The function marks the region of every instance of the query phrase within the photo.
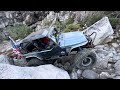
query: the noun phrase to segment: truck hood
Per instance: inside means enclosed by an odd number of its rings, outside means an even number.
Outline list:
[[[76,31],[75,32],[71,32],[63,33],[59,36],[59,41],[60,47],[73,46],[77,45],[81,46],[87,44],[88,42],[84,34],[82,33],[84,32]]]

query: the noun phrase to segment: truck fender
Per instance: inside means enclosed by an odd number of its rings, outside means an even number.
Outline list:
[[[44,60],[42,58],[34,55],[35,56],[27,56],[26,59],[35,58],[39,59],[40,60]]]
[[[75,45],[71,47],[70,52],[74,49],[76,48],[80,48],[79,47],[84,45],[88,43],[89,42],[83,42],[85,43]]]

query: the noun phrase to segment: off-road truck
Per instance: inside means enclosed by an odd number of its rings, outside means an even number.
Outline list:
[[[86,29],[82,31],[66,32],[58,32],[57,28],[53,27],[54,24],[56,20],[56,18],[53,22],[49,28],[43,29],[32,33],[25,38],[18,42],[19,43],[13,41],[11,37],[10,39],[15,43],[11,45],[16,49],[13,49],[17,55],[18,56],[16,57],[21,56],[26,59],[28,66],[37,66],[42,64],[46,64],[49,62],[56,60],[58,60],[63,57],[63,58],[69,56],[74,53],[75,55],[75,57],[73,61],[73,65],[71,65],[81,69],[85,69],[92,68],[96,62],[97,60],[96,55],[92,50],[94,46],[105,43],[107,40],[105,39],[110,39],[110,36],[112,36],[114,32],[110,23],[108,17],[103,17],[103,18],[92,25]]]
[[[26,60],[28,64],[28,66],[36,66],[45,64],[50,61],[59,59],[61,57],[67,56],[71,55],[71,53],[75,52],[76,55],[75,56],[73,65],[77,67],[78,68],[83,69],[92,68],[96,61],[96,54],[90,50],[92,49],[90,48],[94,47],[92,40],[89,36],[85,35],[82,31],[76,31],[72,32],[60,33],[58,31],[55,27],[50,27],[52,28],[43,29],[32,33],[25,38],[20,41],[19,44],[16,45],[18,49],[19,48],[21,54]]]

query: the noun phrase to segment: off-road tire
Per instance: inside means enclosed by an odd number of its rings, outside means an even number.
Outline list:
[[[27,63],[27,66],[38,66],[46,64],[45,63],[45,61],[35,58],[31,58]]]
[[[83,49],[83,50],[77,53],[74,59],[74,66],[82,70],[88,69],[92,69],[97,60],[96,55],[95,53],[88,49]],[[85,64],[82,63],[86,61],[84,60],[88,60],[88,64],[89,65]]]

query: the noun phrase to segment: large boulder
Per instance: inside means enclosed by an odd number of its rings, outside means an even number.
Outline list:
[[[120,76],[117,76],[112,79],[120,79]]]
[[[112,46],[115,48],[119,47],[119,44],[117,43],[112,43]]]
[[[113,78],[112,75],[111,75],[107,72],[101,72],[99,76],[101,80],[102,79],[112,79]]]
[[[115,54],[113,57],[113,60],[118,61],[120,60],[120,55],[119,54]]]
[[[0,65],[1,63],[4,64],[13,64],[12,60],[7,56],[5,55],[0,55]]]
[[[0,79],[70,79],[70,78],[69,74],[65,71],[50,64],[46,65],[42,65],[37,67],[22,67],[16,66],[5,64],[0,64]]]
[[[10,51],[12,49],[11,46],[10,42],[4,40],[0,45],[0,53],[2,53]]]
[[[108,59],[104,59],[99,57],[97,57],[97,61],[95,65],[94,66],[94,67],[103,69],[107,68],[108,62],[109,60]]]
[[[99,74],[98,74],[95,72],[91,70],[85,70],[84,72],[83,70],[82,76],[87,79],[98,79],[99,78]]]
[[[71,79],[78,79],[78,77],[77,73],[75,69],[73,69],[72,73],[70,75]]]
[[[82,74],[82,70],[78,69],[77,72],[77,76],[80,80]]]
[[[120,71],[120,60],[118,60],[114,65],[114,67],[116,71]]]
[[[114,74],[117,76],[120,76],[120,70],[116,71],[116,69]]]
[[[97,61],[94,67],[103,69],[107,69],[108,67],[108,63],[110,60],[111,62],[114,55],[113,53],[108,51],[108,54],[106,50],[106,53],[103,49],[101,52],[97,53]]]

